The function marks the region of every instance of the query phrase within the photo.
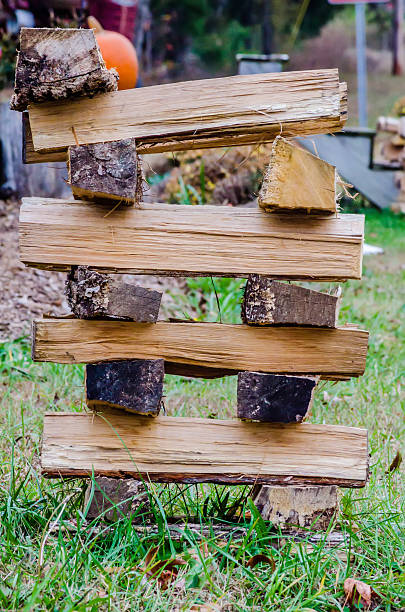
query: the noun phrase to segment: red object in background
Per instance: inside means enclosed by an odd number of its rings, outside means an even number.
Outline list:
[[[93,16],[100,22],[104,29],[121,33],[132,42],[134,37],[135,23],[137,11],[137,1],[123,0],[114,2],[113,0],[89,0],[88,3],[89,14]]]

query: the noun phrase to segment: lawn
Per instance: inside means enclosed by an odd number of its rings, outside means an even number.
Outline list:
[[[405,223],[398,215],[366,210],[366,241],[385,247],[384,255],[365,257],[363,280],[344,283],[340,321],[356,323],[370,331],[369,357],[364,377],[347,382],[323,383],[317,393],[311,421],[368,427],[370,436],[371,464],[370,482],[364,490],[341,490],[340,511],[329,531],[341,531],[346,539],[340,546],[328,547],[324,533],[317,544],[309,545],[306,537],[294,540],[265,525],[247,500],[248,488],[160,485],[151,486],[149,492],[154,522],[158,524],[158,536],[141,535],[132,529],[131,520],[123,517],[112,524],[85,521],[83,505],[84,481],[49,481],[41,478],[39,458],[43,412],[83,409],[83,367],[31,363],[28,338],[0,345],[0,417],[2,422],[0,484],[0,609],[39,610],[301,610],[346,610],[343,583],[347,576],[360,579],[373,587],[376,610],[405,610],[405,564],[403,467],[389,469],[404,440],[404,394],[400,384],[404,369]],[[236,377],[207,381],[166,376],[165,405],[168,415],[230,417],[235,413]],[[188,301],[177,297],[186,317],[188,304],[205,320],[218,320],[217,291],[223,323],[239,320],[239,303],[243,280],[190,280]],[[246,535],[201,538],[187,529],[178,542],[164,537],[168,516],[183,514],[198,523],[210,525],[212,520],[226,517],[232,505],[247,528]],[[160,573],[150,568],[159,559],[175,560],[182,564],[169,566]],[[261,552],[274,562],[255,565],[248,560]]]

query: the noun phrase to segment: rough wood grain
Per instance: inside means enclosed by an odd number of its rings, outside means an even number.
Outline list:
[[[11,108],[15,110],[24,111],[29,104],[54,100],[60,100],[82,96],[92,96],[101,92],[110,92],[117,89],[118,75],[115,70],[107,70],[92,30],[78,29],[24,28],[20,29],[20,49],[18,55],[16,69],[14,94],[11,101]]]
[[[237,415],[239,419],[266,422],[294,423],[302,422],[311,410],[314,390],[320,377],[309,376],[303,377],[268,374],[257,372],[239,372],[238,377],[237,400]]]
[[[269,165],[265,172],[263,182],[258,199],[259,206],[269,212],[282,210],[297,211],[305,211],[309,213],[337,213],[336,192],[336,185],[337,175],[335,167],[279,136],[274,141]]]
[[[85,377],[86,403],[91,409],[99,409],[106,406],[124,409],[132,413],[155,416],[159,414],[163,395],[164,363],[163,359],[145,360],[130,359],[123,361],[112,361],[105,363],[87,364]]]
[[[227,207],[142,204],[142,210],[131,207],[121,207],[111,213],[111,207],[95,204],[90,207],[87,203],[35,198],[25,198],[20,212],[20,257],[26,264],[42,268],[66,270],[73,265],[86,265],[105,271],[196,276],[209,275],[239,277],[257,273],[279,278],[337,280],[361,277],[362,244],[364,231],[364,217],[360,215],[339,215],[335,217],[317,217],[281,215],[269,215],[258,209],[234,209]]]
[[[30,106],[30,123],[35,151],[52,151],[65,149],[70,145],[76,144],[72,130],[74,128],[80,145],[134,137],[149,152],[223,146],[271,141],[281,132],[286,136],[336,131],[342,129],[346,116],[345,90],[340,87],[337,69],[238,76],[168,84],[109,93],[90,100],[84,99],[67,103],[49,103]]]
[[[90,363],[126,359],[164,359],[168,361],[218,368],[267,372],[271,373],[324,374],[333,379],[335,374],[357,376],[364,372],[367,351],[368,333],[357,329],[349,328],[330,329],[297,327],[259,328],[240,325],[229,325],[213,323],[170,323],[161,321],[154,324],[146,324],[116,321],[89,321],[73,319],[45,319],[34,322],[33,337],[33,358],[38,361],[51,361],[61,363]]]
[[[85,265],[72,268],[67,278],[65,291],[68,303],[74,314],[80,319],[110,318],[135,321],[140,323],[157,322],[162,296],[161,292],[121,281],[119,277],[103,274],[89,270]]]
[[[292,484],[299,483],[337,484],[358,487],[364,486],[367,480],[368,464],[367,431],[362,429],[328,425],[280,425],[196,418],[165,417],[149,418],[113,411],[103,413],[103,417],[85,414],[45,414],[42,453],[42,473],[49,477],[72,476],[81,477],[98,476],[131,476],[165,482],[212,482],[233,484],[264,483]]]
[[[327,530],[337,510],[338,505],[337,494],[337,489],[336,485],[326,486],[270,486],[262,485],[258,494],[254,498],[254,503],[265,521],[270,521],[276,527],[283,529],[288,528]]]
[[[254,274],[249,276],[245,287],[241,312],[243,322],[250,325],[305,325],[321,327],[336,327],[337,323],[339,302],[338,297],[312,290],[296,285],[279,282],[259,275]]]
[[[138,204],[142,198],[143,188],[143,178],[141,164],[137,153],[135,139],[130,138],[122,140],[103,143],[97,143],[88,145],[70,146],[68,150],[68,181],[76,199],[93,200],[105,199],[116,200],[129,204]]]

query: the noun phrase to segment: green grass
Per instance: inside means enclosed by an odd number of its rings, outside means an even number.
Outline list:
[[[0,416],[2,423],[0,449],[0,609],[37,610],[200,610],[203,603],[212,605],[205,610],[344,610],[343,582],[348,576],[364,580],[377,592],[378,610],[400,610],[405,608],[405,567],[403,469],[386,473],[404,438],[404,395],[400,385],[404,370],[404,289],[405,285],[404,222],[393,214],[367,210],[366,241],[385,247],[385,255],[365,258],[363,282],[351,281],[344,285],[340,320],[356,323],[370,330],[370,346],[366,374],[360,379],[338,383],[322,383],[314,405],[312,422],[366,426],[370,433],[371,465],[370,482],[363,490],[342,490],[339,515],[330,529],[340,529],[347,537],[346,543],[332,550],[322,541],[312,546],[283,537],[262,523],[246,499],[248,488],[230,487],[155,485],[150,488],[154,522],[160,527],[158,537],[138,536],[125,516],[111,525],[84,522],[83,481],[47,481],[40,477],[39,460],[43,411],[79,410],[83,408],[83,367],[31,363],[27,338],[0,345]],[[232,417],[236,396],[236,377],[214,380],[190,380],[167,376],[165,394],[167,414]],[[214,279],[215,292],[211,280],[189,280],[189,300],[178,298],[185,315],[207,320],[238,321],[242,281]],[[201,539],[189,530],[178,543],[164,537],[167,515],[183,513],[197,522],[209,524],[212,517],[225,519],[234,503],[239,506],[240,520],[249,527],[246,537]],[[166,590],[160,588],[158,579],[145,573],[145,557],[153,549],[158,559],[180,558],[186,562]],[[247,566],[248,558],[260,552],[274,558],[275,570],[269,565]],[[77,529],[68,530],[70,519],[77,520]],[[60,528],[50,529],[54,520],[58,519]]]

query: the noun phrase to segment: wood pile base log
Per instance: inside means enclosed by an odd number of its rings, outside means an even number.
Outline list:
[[[139,414],[156,416],[160,410],[163,393],[164,365],[163,359],[155,360],[128,360],[86,365],[86,401],[88,406],[95,410],[105,408],[105,406],[120,408]]]
[[[264,422],[298,423],[304,420],[311,408],[314,390],[320,377],[302,377],[266,374],[255,372],[240,372],[238,376],[237,405],[237,417],[244,420],[252,420]]]
[[[337,323],[339,301],[338,297],[299,286],[280,282],[253,273],[248,278],[245,288],[242,306],[242,321],[249,325],[294,325],[324,327],[336,327]]]
[[[116,200],[128,204],[139,204],[142,198],[143,190],[143,179],[141,163],[137,154],[135,139],[126,139],[124,140],[76,146],[70,146],[68,150],[68,181],[72,189],[75,199],[94,200]]]
[[[148,494],[144,484],[134,479],[124,479],[114,478],[98,477],[94,479],[94,485],[90,483],[85,493],[84,508],[87,508],[86,519],[89,520],[101,518],[105,521],[114,522],[123,517],[133,517],[133,520],[141,521],[145,519],[145,514],[150,512],[150,507]]]
[[[368,452],[367,431],[363,429],[329,425],[293,424],[243,423],[237,420],[225,420],[158,416],[153,419],[116,410],[105,410],[102,415],[83,413],[50,413],[45,415],[42,454],[42,473],[48,477],[69,477],[87,478],[92,476],[131,477],[160,482],[178,482],[187,483],[210,482],[220,484],[318,484],[322,485],[337,484],[350,487],[363,487],[368,477]]]
[[[271,521],[275,527],[286,528],[312,528],[318,530],[326,530],[329,526],[336,513],[338,504],[336,486],[264,486],[263,485],[253,500],[264,520]]]
[[[73,312],[78,318],[85,319],[103,318],[110,319],[129,320],[141,323],[153,323],[157,321],[162,296],[161,292],[123,282],[120,277],[103,274],[90,270],[85,266],[73,267],[67,278],[65,291],[69,305]]]
[[[12,110],[24,111],[30,103],[68,99],[79,96],[87,96],[91,97],[100,92],[110,92],[117,89],[118,73],[114,70],[107,70],[92,30],[76,29],[22,28],[20,32],[20,48],[17,61],[14,94],[11,101]]]

